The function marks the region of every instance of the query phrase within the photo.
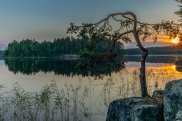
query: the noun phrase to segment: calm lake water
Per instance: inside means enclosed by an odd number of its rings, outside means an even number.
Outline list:
[[[105,121],[108,106],[111,101],[122,98],[129,97],[133,97],[140,96],[139,70],[140,65],[139,61],[140,57],[138,56],[129,56],[125,64],[125,68],[117,72],[113,72],[109,75],[104,76],[101,78],[97,78],[90,76],[85,76],[74,74],[75,73],[71,66],[70,67],[71,62],[65,63],[59,62],[49,63],[49,64],[41,62],[36,61],[32,62],[28,61],[5,62],[4,60],[0,60],[0,83],[3,87],[1,90],[1,94],[7,93],[12,91],[13,87],[18,84],[27,92],[41,92],[46,85],[50,85],[52,83],[56,83],[59,91],[65,93],[65,95],[69,101],[69,103],[65,113],[64,119],[59,119],[59,115],[58,113],[55,120],[78,121]],[[152,56],[147,59],[146,67],[147,65],[147,80],[148,90],[151,96],[154,90],[164,89],[165,84],[169,81],[182,78],[182,56]],[[62,66],[58,64],[58,63],[62,63]]]

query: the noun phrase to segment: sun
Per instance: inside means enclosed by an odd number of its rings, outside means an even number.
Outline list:
[[[176,70],[176,65],[172,65],[172,69]]]
[[[180,41],[179,37],[178,36],[170,41],[174,44],[178,44]]]

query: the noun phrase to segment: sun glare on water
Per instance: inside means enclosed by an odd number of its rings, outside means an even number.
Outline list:
[[[174,44],[178,44],[180,41],[179,37],[178,36],[170,41]]]

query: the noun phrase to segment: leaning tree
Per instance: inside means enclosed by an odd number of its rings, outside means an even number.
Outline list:
[[[93,40],[95,39],[99,40],[108,39],[112,40],[112,44],[110,49],[105,53],[100,56],[105,57],[109,57],[113,50],[117,41],[126,42],[130,42],[134,39],[136,41],[137,45],[141,51],[141,60],[140,77],[141,91],[142,97],[144,97],[148,96],[146,79],[145,64],[146,58],[148,54],[148,50],[142,45],[142,41],[144,41],[148,38],[153,39],[155,43],[157,41],[158,35],[163,34],[167,35],[171,37],[175,37],[179,32],[179,25],[174,23],[173,21],[163,21],[157,24],[154,24],[144,23],[137,20],[137,16],[132,12],[120,12],[116,13],[110,14],[105,18],[96,23],[84,23],[80,26],[77,26],[72,23],[70,25],[67,32],[71,34],[73,34],[73,36],[77,35],[77,37],[81,38],[85,38],[89,40]]]

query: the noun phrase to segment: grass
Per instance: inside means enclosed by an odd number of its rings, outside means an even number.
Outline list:
[[[80,80],[80,84],[74,86],[65,84],[63,88],[58,88],[54,80],[48,85],[43,87],[40,91],[36,92],[28,92],[21,87],[18,83],[15,83],[11,91],[4,93],[0,94],[0,121],[90,121],[94,115],[101,115],[104,117],[107,111],[108,105],[109,107],[110,102],[116,99],[128,97],[133,96],[140,96],[139,83],[139,71],[136,70],[131,73],[126,72],[128,71],[123,70],[117,78],[109,77],[103,82],[99,84],[95,84],[93,80],[89,78],[87,85],[81,85],[84,80]],[[166,80],[172,77],[171,74],[169,75],[162,76],[163,78],[156,76],[152,77],[156,73],[155,69],[147,72],[147,79],[151,82],[161,82]],[[151,92],[155,89],[159,89],[163,83],[159,84],[159,87],[155,87],[156,83],[151,83],[152,88],[148,90]],[[0,86],[0,93],[1,89],[4,87]],[[99,88],[99,91],[94,89]]]
[[[79,85],[77,87],[65,84],[64,88],[59,89],[56,84],[53,80],[50,85],[45,86],[38,92],[27,92],[17,83],[15,83],[11,91],[8,92],[1,95],[0,102],[0,121],[85,121],[90,120],[91,114],[92,116],[99,112],[88,112],[89,106],[85,104],[87,103],[90,98],[88,93],[90,93],[88,87]]]
[[[37,92],[33,93],[27,92],[17,83],[16,83],[11,91],[5,96],[1,97],[0,104],[0,120],[2,121],[6,120],[17,121],[69,121],[70,115],[73,115],[73,118],[77,118],[78,113],[77,110],[77,106],[79,105],[78,100],[78,95],[79,87],[75,88],[71,87],[68,88],[66,85],[66,89],[63,89],[59,90],[56,85],[56,84],[53,80],[50,85],[43,87],[43,88],[39,93]],[[73,105],[72,108],[74,109],[70,110],[71,106],[71,105]]]

